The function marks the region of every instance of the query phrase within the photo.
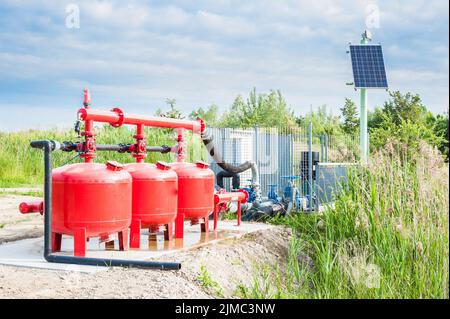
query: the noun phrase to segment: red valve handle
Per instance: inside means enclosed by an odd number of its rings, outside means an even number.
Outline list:
[[[120,171],[124,169],[124,165],[116,161],[114,161],[110,160],[106,162],[107,169],[114,171]]]
[[[20,213],[24,214],[37,213],[43,214],[43,201],[39,201],[41,202],[23,202],[19,205],[19,209]]]
[[[169,164],[163,161],[159,161],[156,163],[156,167],[161,170],[170,170],[171,168]]]
[[[209,168],[209,164],[203,161],[198,161],[195,163],[197,167],[202,168],[204,169]]]

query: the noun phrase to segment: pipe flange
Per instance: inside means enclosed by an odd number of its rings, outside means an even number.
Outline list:
[[[119,108],[115,107],[117,108],[114,108],[110,111],[114,112],[119,116],[119,120],[115,123],[110,123],[110,125],[116,128],[121,127],[123,125],[124,119],[124,115],[123,111]]]

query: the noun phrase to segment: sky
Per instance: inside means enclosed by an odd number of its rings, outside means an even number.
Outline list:
[[[298,116],[324,104],[337,115],[346,97],[359,101],[358,92],[345,84],[352,81],[350,60],[347,52],[349,43],[359,43],[363,30],[368,29],[373,33],[373,43],[382,43],[390,89],[420,94],[425,104],[434,113],[447,112],[449,104],[449,2],[445,0],[388,0],[384,1],[288,0],[230,0],[120,1],[0,0],[0,131],[12,131],[33,128],[70,127],[76,119],[76,110],[81,107],[83,87],[89,87],[92,94],[92,106],[101,109],[120,107],[125,111],[153,115],[157,108],[166,108],[166,98],[176,99],[178,107],[187,115],[195,108],[216,104],[222,112],[228,109],[237,95],[247,96],[253,86],[261,93],[279,89]],[[369,110],[382,103],[389,97],[385,90],[376,90],[369,93]]]

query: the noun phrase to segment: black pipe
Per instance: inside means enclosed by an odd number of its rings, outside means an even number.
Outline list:
[[[101,151],[114,151],[122,153],[128,152],[130,145],[122,144],[113,145],[105,144],[97,144],[96,146],[96,150]]]
[[[224,178],[232,178],[232,188],[235,189],[239,189],[240,187],[240,177],[239,175],[235,173],[231,173],[226,171],[221,171],[217,173],[216,177],[217,181],[217,185],[221,188],[225,188],[224,185]]]
[[[131,145],[129,144],[96,144],[96,150],[101,151],[114,151],[122,153],[129,152]],[[152,152],[165,154],[171,152],[171,147],[164,145],[162,146],[146,146],[146,152]],[[66,141],[59,144],[59,149],[68,152],[73,151],[77,149],[77,143],[69,142]]]
[[[165,154],[170,152],[171,151],[171,147],[166,145],[161,145],[163,146],[147,146],[146,149],[147,152],[155,152]]]
[[[240,166],[235,166],[225,162],[221,157],[219,152],[215,150],[215,146],[213,142],[213,136],[206,130],[202,135],[202,140],[212,158],[215,160],[219,167],[228,172],[236,174],[241,173],[247,170],[252,168],[255,164],[252,162],[248,161],[239,165]]]
[[[114,266],[127,267],[144,268],[166,270],[179,270],[181,267],[181,263],[173,262],[141,261],[135,260],[108,259],[102,258],[90,258],[67,256],[63,256],[52,254],[51,248],[52,246],[52,221],[52,175],[51,152],[55,150],[64,148],[64,143],[60,144],[58,142],[45,140],[43,141],[34,141],[30,143],[31,147],[40,149],[44,149],[44,163],[45,173],[44,196],[44,257],[46,261],[54,263],[74,264],[100,266]]]
[[[122,153],[128,152],[130,149],[131,145],[127,144],[119,144],[115,145],[105,144],[97,144],[96,146],[96,150],[101,151],[116,151]],[[171,147],[164,145],[162,146],[147,146],[146,148],[146,152],[150,152],[161,153],[163,154],[168,153],[171,151]]]

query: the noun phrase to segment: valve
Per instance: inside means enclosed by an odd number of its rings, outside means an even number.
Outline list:
[[[77,137],[80,138],[81,138],[81,121],[79,120],[77,120],[74,125],[74,130],[77,134]]]
[[[44,209],[44,205],[43,201],[39,201],[41,202],[23,202],[19,205],[19,209],[20,213],[25,214],[35,213],[39,213],[42,215],[43,215]]]
[[[85,88],[83,92],[83,105],[85,108],[89,108],[91,104],[91,96],[88,88]]]

